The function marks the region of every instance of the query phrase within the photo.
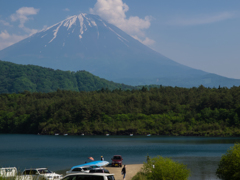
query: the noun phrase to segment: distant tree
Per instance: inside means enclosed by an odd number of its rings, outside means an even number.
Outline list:
[[[228,150],[227,153],[222,156],[217,169],[216,174],[220,179],[225,180],[239,180],[240,178],[240,144],[236,144]]]

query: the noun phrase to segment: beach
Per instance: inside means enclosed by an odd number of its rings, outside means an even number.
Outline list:
[[[139,172],[143,166],[143,164],[130,164],[128,165],[127,163],[126,172],[126,176],[125,180],[131,180],[133,176],[137,174],[137,172]],[[112,174],[114,174],[115,180],[121,180],[123,179],[123,175],[121,175],[121,171],[122,167],[116,167],[106,166],[108,167],[103,167],[108,170],[110,170],[108,171]],[[66,171],[70,169],[68,169],[66,170],[56,171],[56,173],[63,174],[64,177],[66,175]]]
[[[138,173],[136,172],[139,172],[143,166],[143,164],[129,164],[128,166],[127,164],[126,171],[126,178],[124,179],[129,180],[131,180],[133,176],[134,176]],[[106,167],[104,168],[108,169],[111,174],[114,174],[115,180],[121,180],[123,179],[123,175],[121,175],[121,171],[122,167]]]

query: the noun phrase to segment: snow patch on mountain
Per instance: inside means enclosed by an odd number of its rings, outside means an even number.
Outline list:
[[[72,25],[76,23],[77,16],[76,18],[76,16],[72,16],[74,17],[69,20],[67,20],[64,24],[65,27],[69,27],[66,29],[69,30],[72,26]]]
[[[58,27],[54,30],[54,35],[53,33],[54,37],[48,42],[51,43],[57,36],[57,34],[59,29],[63,23],[63,20]]]
[[[41,36],[41,38],[42,38],[48,34],[44,34],[46,35]]]

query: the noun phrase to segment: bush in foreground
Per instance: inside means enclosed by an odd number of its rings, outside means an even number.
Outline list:
[[[239,180],[240,178],[240,144],[236,144],[228,150],[227,153],[222,156],[217,170],[216,173],[219,178],[223,180]]]
[[[142,172],[138,172],[132,179],[133,180],[148,180],[146,175]]]
[[[187,169],[186,165],[180,164],[182,163],[175,162],[169,158],[166,158],[159,156],[153,158],[149,158],[147,163],[144,163],[142,170],[133,177],[133,180],[187,180],[190,175],[190,170]]]

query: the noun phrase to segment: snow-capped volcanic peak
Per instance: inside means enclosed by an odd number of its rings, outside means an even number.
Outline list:
[[[99,37],[98,23],[99,24],[104,26],[108,29],[117,35],[119,40],[126,45],[125,43],[128,42],[128,41],[116,32],[111,28],[101,19],[97,18],[92,15],[89,15],[85,13],[80,13],[82,14],[72,16],[50,27],[40,32],[45,32],[49,33],[49,31],[53,31],[52,38],[48,40],[50,41],[47,43],[51,43],[57,37],[58,33],[61,28],[65,28],[68,32],[69,30],[68,34],[71,33],[78,33],[77,36],[80,40],[83,38],[85,32],[90,28],[95,28],[95,33],[97,33],[97,37]],[[42,37],[43,38],[45,35],[42,36]]]
[[[81,40],[83,33],[84,35],[84,31],[87,31],[87,26],[91,27],[96,26],[97,26],[95,21],[92,19],[88,18],[86,14],[82,13],[82,14],[72,16],[50,27],[45,30],[46,31],[52,28],[52,27],[56,27],[57,28],[53,30],[53,38],[48,42],[50,43],[57,37],[57,33],[58,33],[60,27],[63,26],[66,28],[67,28],[68,32],[70,29],[73,34],[74,30],[75,29],[71,30],[71,29],[76,27],[72,26],[77,24],[77,21],[79,21],[80,26],[79,37]]]

